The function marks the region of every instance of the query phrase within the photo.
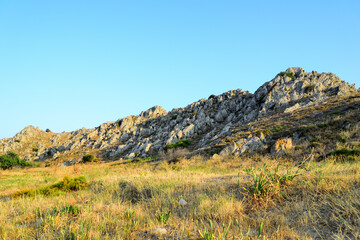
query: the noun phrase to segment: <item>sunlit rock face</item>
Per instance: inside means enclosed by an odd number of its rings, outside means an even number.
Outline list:
[[[233,126],[252,122],[275,113],[284,112],[292,112],[302,107],[320,103],[326,99],[335,96],[346,95],[357,91],[355,87],[348,84],[332,73],[305,72],[302,68],[292,67],[278,74],[270,81],[265,83],[256,90],[254,94],[239,89],[229,91],[217,96],[212,95],[207,99],[202,99],[183,108],[172,109],[169,113],[159,106],[155,106],[141,113],[137,116],[130,116],[114,121],[105,123],[93,129],[81,129],[68,133],[57,133],[46,132],[31,126],[25,128],[13,138],[0,140],[0,155],[9,151],[17,151],[23,158],[35,160],[54,159],[66,153],[96,149],[102,157],[111,159],[129,157],[144,157],[157,154],[163,150],[167,144],[171,144],[183,139],[188,139],[192,141],[192,150],[201,149],[211,143],[215,143],[230,135]],[[256,136],[242,142],[235,143],[227,148],[226,152],[239,154],[267,149],[266,139]]]

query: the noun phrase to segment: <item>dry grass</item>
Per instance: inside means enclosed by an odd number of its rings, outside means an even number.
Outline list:
[[[77,158],[87,153],[99,155],[99,152],[88,152],[84,149],[69,153],[54,161],[51,167],[43,167],[0,171],[0,239],[204,239],[207,232],[210,239],[360,239],[360,155],[348,156],[329,155],[332,151],[342,149],[359,150],[360,94],[348,97],[329,99],[328,103],[298,110],[295,114],[280,114],[234,129],[234,134],[223,140],[222,144],[253,134],[264,132],[275,140],[282,137],[294,136],[294,148],[283,157],[274,158],[269,155],[255,155],[244,157],[221,157],[216,154],[209,159],[201,156],[184,157],[193,154],[186,151],[169,152],[158,157],[159,161],[120,161],[104,163],[79,164],[67,167],[57,167],[60,161]],[[89,188],[85,190],[70,192],[57,196],[47,196],[23,197],[12,199],[8,196],[19,190],[49,186],[62,180],[66,176],[73,177],[84,176],[89,183]],[[278,165],[279,169],[276,176],[283,177],[287,174],[300,173],[295,178],[279,183],[272,178]],[[161,214],[161,208],[164,214],[171,210],[170,219],[165,223],[156,218]],[[183,206],[178,203],[181,198],[187,200],[187,205]],[[165,228],[167,232],[162,234],[156,231],[157,228]],[[254,184],[255,180],[263,184]],[[261,190],[254,194],[254,189]]]
[[[258,239],[259,226],[263,226],[260,239],[314,239],[318,238],[331,239],[358,239],[360,235],[360,180],[359,162],[337,162],[331,158],[320,163],[308,162],[299,169],[289,161],[263,158],[243,159],[230,157],[224,158],[217,156],[206,161],[202,156],[195,156],[190,159],[182,159],[173,165],[165,162],[146,164],[136,163],[120,164],[106,163],[44,168],[18,169],[3,172],[0,182],[2,196],[0,203],[0,233],[1,239],[202,239],[198,231],[209,230],[209,220],[213,222],[214,236],[218,239],[225,235],[222,225],[229,227],[228,239]],[[244,189],[252,180],[244,171],[249,168],[254,168],[257,173],[261,171],[264,164],[274,167],[280,163],[279,174],[285,174],[289,169],[293,171],[300,169],[302,175],[266,196],[266,204],[258,204]],[[57,196],[41,196],[12,199],[6,197],[17,190],[50,185],[60,180],[65,176],[85,176],[90,184],[89,189]],[[161,207],[166,211],[171,210],[171,216],[166,224],[158,222],[156,217]],[[160,234],[153,230],[159,227],[165,228],[168,233]],[[182,207],[177,200],[184,198],[188,204]],[[65,211],[69,207],[80,210],[73,213]],[[131,217],[125,213],[134,212]]]

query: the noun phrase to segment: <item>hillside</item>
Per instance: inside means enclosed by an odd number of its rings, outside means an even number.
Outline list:
[[[157,106],[136,115],[103,124],[93,129],[81,129],[73,132],[55,133],[28,126],[12,138],[0,140],[0,155],[13,151],[34,165],[2,169],[0,176],[0,239],[152,239],[255,240],[278,239],[360,239],[360,92],[331,73],[307,73],[300,68],[290,68],[262,86],[253,94],[238,89],[200,100],[185,107],[168,112]],[[96,155],[94,162],[78,162],[86,154]],[[13,157],[17,154],[6,154]]]
[[[17,152],[21,157],[31,161],[49,162],[55,164],[71,160],[79,161],[84,154],[89,153],[95,154],[98,159],[111,160],[125,159],[138,157],[142,158],[159,155],[169,144],[173,144],[182,139],[190,140],[192,144],[188,147],[190,151],[239,155],[239,151],[232,149],[237,147],[233,145],[224,149],[231,138],[236,145],[244,145],[241,154],[266,150],[270,152],[277,139],[281,135],[270,136],[261,140],[255,138],[249,143],[244,139],[239,142],[238,136],[242,136],[251,130],[247,126],[269,121],[267,129],[263,129],[265,135],[273,120],[265,120],[272,116],[276,116],[280,114],[291,115],[306,107],[317,107],[337,97],[355,95],[359,92],[354,87],[343,81],[333,73],[306,72],[300,68],[289,68],[261,86],[254,94],[239,89],[229,91],[218,96],[213,95],[206,99],[202,99],[187,106],[167,112],[157,105],[143,112],[137,116],[131,116],[112,122],[107,122],[94,129],[81,129],[67,133],[59,133],[45,132],[33,126],[28,126],[12,138],[0,140],[0,154],[4,154],[9,151]],[[283,137],[294,137],[290,134]]]

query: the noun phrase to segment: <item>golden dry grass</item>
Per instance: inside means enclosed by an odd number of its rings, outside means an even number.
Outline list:
[[[1,191],[0,210],[0,239],[202,239],[198,231],[210,231],[209,223],[210,219],[214,226],[214,239],[223,239],[224,233],[222,225],[229,226],[228,239],[258,239],[259,226],[264,225],[259,239],[358,239],[360,235],[360,162],[338,162],[331,158],[321,162],[308,162],[300,168],[285,159],[272,159],[264,157],[248,158],[222,157],[216,156],[207,160],[200,156],[195,156],[190,159],[183,159],[174,165],[163,162],[149,164],[143,163],[116,164],[112,163],[99,163],[60,167],[19,169],[3,171],[0,180]],[[280,163],[280,175],[290,170],[300,169],[301,174],[288,184],[277,189],[260,201],[249,196],[244,189],[246,183],[251,184],[251,179],[244,171],[252,166],[256,172],[260,172],[265,162],[269,166],[275,166]],[[10,199],[9,195],[18,190],[49,185],[59,181],[65,176],[85,176],[90,184],[89,189],[57,196],[41,196]],[[171,210],[171,216],[166,224],[159,223],[156,218],[162,206],[164,211]],[[69,213],[64,210],[69,205],[80,209],[79,213]],[[167,233],[161,235],[154,230],[159,227],[167,229]],[[181,206],[177,200],[184,198],[189,204]],[[125,212],[134,212],[133,218],[126,217]]]

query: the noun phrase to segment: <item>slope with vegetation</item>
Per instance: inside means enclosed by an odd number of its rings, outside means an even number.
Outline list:
[[[69,133],[58,134],[27,128],[31,133],[17,135],[18,143],[11,139],[3,139],[3,149],[9,150],[13,146],[23,146],[19,151],[25,153],[24,146],[20,144],[36,137],[49,149],[59,148],[69,141],[78,146],[41,158],[40,166],[29,166],[5,167],[0,176],[0,239],[360,239],[360,93],[353,87],[338,81],[333,74],[306,73],[301,69],[295,68],[279,74],[253,94],[243,93],[225,94],[197,102],[185,108],[166,113],[157,107],[138,116],[126,118],[117,122],[104,124],[95,129],[84,129]],[[203,132],[189,128],[194,122],[218,116]],[[61,160],[75,159],[72,166],[60,167]],[[221,119],[218,114],[224,109],[231,118]],[[108,155],[124,148],[128,148],[123,155]],[[157,143],[157,129],[162,129],[161,135],[163,140]],[[253,105],[241,105],[240,99],[248,99]],[[129,140],[108,142],[114,136]],[[147,139],[147,146],[137,143],[137,139]],[[168,120],[169,131],[160,125]],[[137,152],[132,150],[135,145],[143,149]],[[157,144],[162,147],[155,151],[152,147]],[[97,148],[91,141],[102,143]],[[33,154],[30,158],[38,159],[40,155]],[[236,108],[230,111],[233,101]],[[166,141],[175,135],[174,141]],[[283,99],[293,99],[287,102]]]
[[[105,123],[94,129],[82,129],[69,133],[56,134],[51,132],[44,132],[31,126],[26,128],[13,138],[0,140],[0,154],[12,151],[29,160],[38,161],[48,161],[55,164],[69,160],[80,160],[85,153],[89,151],[100,158],[112,160],[123,158],[146,157],[157,155],[169,145],[184,139],[191,140],[190,150],[201,149],[210,145],[208,143],[217,144],[230,135],[233,128],[240,125],[245,125],[277,113],[290,113],[306,106],[316,106],[329,99],[350,94],[356,94],[357,90],[332,73],[305,72],[302,68],[290,68],[279,74],[272,80],[264,84],[253,94],[238,89],[197,101],[184,108],[174,109],[168,113],[158,105],[136,116],[131,116],[112,122]]]

